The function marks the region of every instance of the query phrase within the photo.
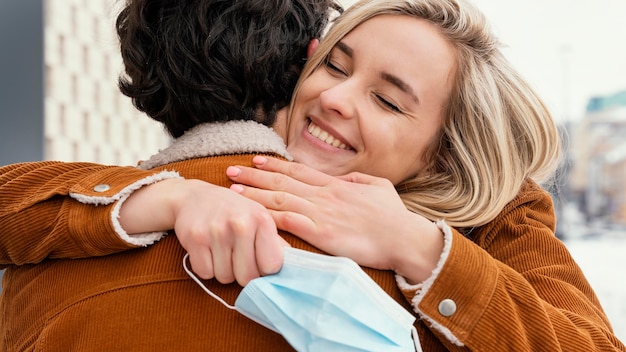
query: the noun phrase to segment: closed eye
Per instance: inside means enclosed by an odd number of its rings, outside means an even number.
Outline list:
[[[376,99],[386,108],[394,112],[401,112],[401,110],[396,105],[379,95],[376,95]]]
[[[344,75],[346,75],[346,73],[341,69],[339,67],[332,63],[330,59],[327,59],[325,63],[325,65],[328,70],[337,74]]]

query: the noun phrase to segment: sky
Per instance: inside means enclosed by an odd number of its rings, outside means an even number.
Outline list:
[[[626,89],[626,25],[623,24],[626,19],[626,0],[471,0],[477,7],[482,10],[491,25],[493,31],[504,45],[502,50],[505,55],[537,91],[546,103],[557,121],[578,121],[585,114],[585,108],[590,97],[610,95]],[[341,0],[343,4],[352,4],[354,0]]]

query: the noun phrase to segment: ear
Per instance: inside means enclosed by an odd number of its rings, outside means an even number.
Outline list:
[[[314,52],[315,52],[319,45],[319,39],[311,39],[311,40],[308,45],[307,52],[307,59],[311,57]]]

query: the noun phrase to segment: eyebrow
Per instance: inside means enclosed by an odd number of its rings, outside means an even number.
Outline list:
[[[353,58],[354,50],[343,42],[338,42],[337,44],[336,42],[336,47],[347,55],[348,57]]]
[[[383,72],[381,74],[381,78],[390,83],[409,95],[418,105],[420,101],[418,98],[411,87],[408,84],[398,77],[389,73]]]
[[[404,81],[398,77],[392,74],[385,72],[381,72],[381,78],[386,81],[390,83],[409,95],[418,105],[420,101],[411,87]],[[354,50],[343,42],[339,42],[335,44],[337,48],[348,56],[348,57],[353,58]]]

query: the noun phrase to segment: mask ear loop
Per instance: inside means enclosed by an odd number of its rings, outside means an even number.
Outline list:
[[[412,341],[413,340],[415,348],[415,351],[419,352],[423,352],[422,347],[421,349],[421,344],[418,333],[414,325],[411,328]]]
[[[209,290],[195,274],[188,268],[187,264],[187,260],[189,256],[187,252],[183,258],[183,266],[188,275],[208,294],[228,308],[233,310],[237,310],[238,309],[234,306],[229,304],[224,300],[216,294]]]

